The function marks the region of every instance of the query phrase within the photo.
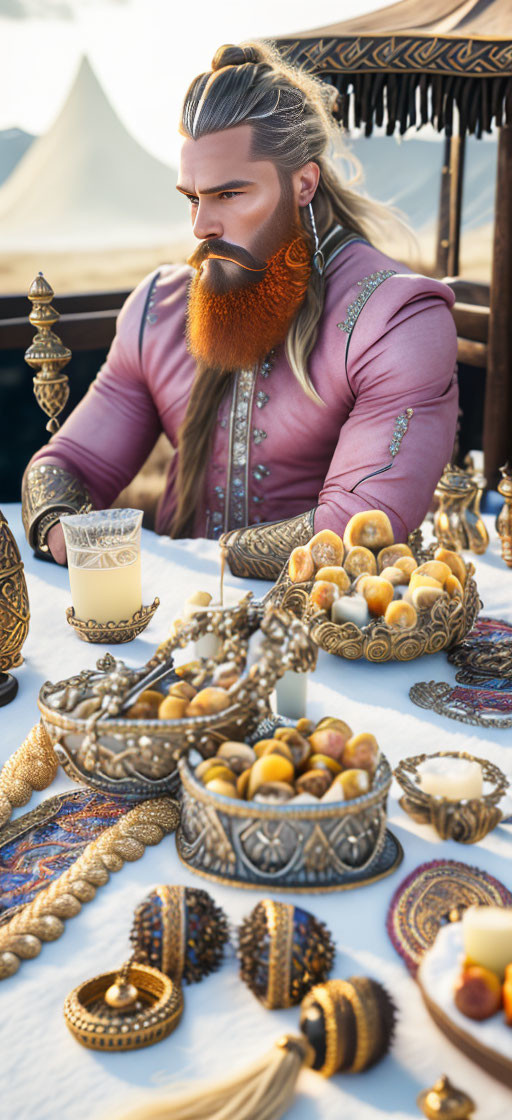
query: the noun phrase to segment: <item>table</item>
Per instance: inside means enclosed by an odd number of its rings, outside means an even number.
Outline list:
[[[22,964],[18,973],[0,985],[2,1006],[0,1040],[4,1073],[1,1114],[4,1120],[87,1120],[114,1117],[153,1094],[192,1080],[216,1078],[248,1063],[283,1033],[298,1028],[298,1010],[266,1012],[239,979],[233,952],[216,974],[185,990],[185,1011],[181,1024],[170,1038],[146,1050],[108,1056],[87,1051],[76,1043],[65,1026],[61,1008],[66,994],[82,980],[118,966],[128,955],[132,911],[145,894],[159,883],[183,883],[206,888],[224,908],[231,923],[238,923],[264,895],[258,890],[242,890],[209,883],[179,863],[173,835],[147,851],[139,862],[125,865],[67,927],[61,939],[44,945],[39,958]],[[406,851],[401,867],[382,882],[339,894],[282,896],[309,909],[330,927],[338,948],[332,976],[371,975],[387,986],[398,1005],[399,1019],[392,1053],[374,1069],[360,1075],[339,1075],[327,1082],[311,1072],[303,1072],[289,1120],[373,1120],[418,1118],[416,1095],[444,1072],[476,1099],[476,1120],[501,1120],[511,1113],[511,1094],[456,1050],[431,1022],[416,986],[387,937],[384,924],[389,901],[398,884],[419,864],[436,858],[458,859],[485,869],[511,887],[512,826],[501,826],[474,847],[440,841],[430,827],[417,825],[398,807],[399,788],[394,782],[389,802],[389,824]],[[488,757],[512,775],[512,731],[475,729],[415,707],[407,696],[410,684],[421,679],[454,680],[454,671],[442,654],[399,665],[343,661],[322,652],[308,689],[308,715],[315,719],[327,714],[343,717],[356,731],[372,731],[393,766],[404,756],[439,749],[461,749]],[[5,505],[3,511],[18,542],[24,561],[31,607],[30,633],[23,649],[25,664],[17,672],[19,697],[0,712],[2,763],[21,743],[38,718],[36,699],[43,680],[58,680],[94,663],[109,646],[93,647],[80,642],[65,621],[64,609],[70,603],[67,570],[33,559],[23,536],[19,505]],[[143,531],[142,560],[144,602],[158,594],[162,603],[148,629],[132,644],[110,648],[133,666],[145,662],[181,609],[184,598],[197,588],[218,591],[218,545],[211,541],[171,541]],[[490,518],[486,519],[493,542],[484,557],[472,557],[486,613],[512,620],[512,573],[503,565]],[[34,795],[22,814],[50,795],[73,787],[61,770],[50,790]],[[227,583],[262,594],[269,585],[230,578]]]

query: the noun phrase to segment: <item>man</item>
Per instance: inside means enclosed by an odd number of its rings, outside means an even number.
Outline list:
[[[385,221],[392,239],[393,219],[384,208],[345,187],[325,154],[336,128],[331,111],[332,89],[288,66],[265,44],[219,48],[210,72],[195,79],[185,97],[181,125],[183,140],[178,189],[188,199],[194,233],[200,243],[188,266],[166,266],[142,282],[123,307],[107,361],[91,389],[57,435],[35,456],[25,474],[23,504],[26,533],[35,550],[66,561],[59,513],[109,505],[141,466],[162,428],[177,449],[158,510],[156,531],[177,536],[219,536],[222,532],[234,574],[275,577],[290,550],[324,527],[341,532],[353,513],[377,506],[389,515],[398,541],[421,522],[453,444],[457,409],[455,328],[449,311],[453,294],[440,282],[415,275],[371,246],[371,236]]]

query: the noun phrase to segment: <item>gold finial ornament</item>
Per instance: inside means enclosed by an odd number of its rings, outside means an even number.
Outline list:
[[[417,1099],[417,1104],[428,1120],[469,1120],[473,1114],[476,1106],[471,1098],[452,1084],[447,1076],[443,1075],[438,1080],[433,1087],[420,1093]]]
[[[16,696],[17,682],[5,670],[22,665],[21,649],[28,635],[30,613],[27,587],[20,555],[15,539],[3,514],[0,511],[0,705],[7,703]]]
[[[482,489],[482,482],[480,477],[449,464],[445,468],[435,491],[435,496],[440,504],[434,515],[434,533],[440,545],[454,551],[470,550],[477,554],[483,554],[488,547],[489,537],[483,521],[479,513],[479,506]]]
[[[512,567],[512,467],[507,463],[500,470],[502,478],[498,485],[498,490],[504,498],[504,504],[496,520],[496,528],[501,540],[502,552],[502,556],[507,566]]]
[[[33,304],[29,317],[30,324],[38,328],[31,345],[25,352],[25,360],[33,369],[38,370],[34,377],[34,394],[39,405],[50,418],[46,426],[47,431],[54,433],[59,429],[59,423],[56,418],[65,406],[69,396],[69,383],[67,374],[62,373],[62,369],[71,359],[71,351],[63,345],[59,337],[51,329],[61,316],[51,304],[54,294],[53,289],[40,272],[29,289],[28,298]]]

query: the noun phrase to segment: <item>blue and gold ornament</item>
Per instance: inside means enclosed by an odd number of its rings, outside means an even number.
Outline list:
[[[198,982],[205,976],[219,968],[223,958],[224,948],[229,936],[227,919],[222,909],[215,904],[209,894],[204,890],[176,885],[164,885],[158,887],[149,894],[136,909],[130,939],[136,959],[143,960],[168,976],[177,984]]]
[[[299,1003],[312,986],[326,980],[332,966],[335,950],[331,935],[327,927],[310,913],[290,904],[264,900],[257,905],[239,927],[239,956],[241,964],[241,976],[256,997],[269,1009],[290,1007]]]

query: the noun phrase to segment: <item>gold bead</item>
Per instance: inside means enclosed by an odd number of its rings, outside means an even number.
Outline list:
[[[20,965],[20,961],[18,957],[14,952],[9,951],[0,952],[0,981],[11,976],[16,973]]]
[[[74,916],[80,912],[81,908],[81,902],[70,893],[66,893],[53,900],[51,906],[52,910],[58,917],[66,919]]]
[[[108,1005],[114,1008],[124,1009],[133,1005],[136,1001],[139,994],[138,990],[133,984],[121,981],[119,979],[106,990],[104,998]]]
[[[12,939],[12,949],[16,955],[24,959],[31,959],[36,957],[41,952],[41,943],[38,937],[32,934],[22,934]]]

